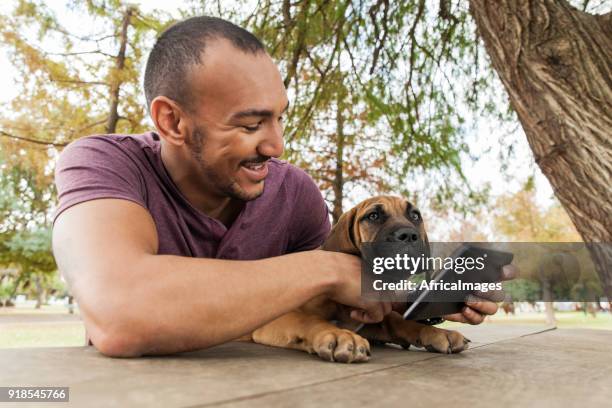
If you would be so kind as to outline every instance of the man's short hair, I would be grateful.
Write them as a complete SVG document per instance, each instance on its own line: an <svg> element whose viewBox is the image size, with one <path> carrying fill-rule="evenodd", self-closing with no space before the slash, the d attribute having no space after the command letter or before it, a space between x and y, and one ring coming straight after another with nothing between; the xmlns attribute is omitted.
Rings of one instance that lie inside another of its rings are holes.
<svg viewBox="0 0 612 408"><path fill-rule="evenodd" d="M263 44L250 32L228 21L218 18L206 16L199 16L180 21L167 29L159 36L147 60L144 79L144 87L148 110L154 98L160 95L168 97L187 109L191 109L192 99L187 77L190 67L204 63L202 57L208 41L222 38L230 41L233 46L242 51L253 53L266 52Z"/></svg>

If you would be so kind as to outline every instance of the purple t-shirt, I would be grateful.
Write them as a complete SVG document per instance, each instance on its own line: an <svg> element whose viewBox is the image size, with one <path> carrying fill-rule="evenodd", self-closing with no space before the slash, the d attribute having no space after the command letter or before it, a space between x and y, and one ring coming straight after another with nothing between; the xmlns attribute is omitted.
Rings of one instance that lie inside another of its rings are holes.
<svg viewBox="0 0 612 408"><path fill-rule="evenodd" d="M156 225L159 243L158 253L195 257L249 260L265 258L295 252L313 249L321 245L331 230L327 207L317 186L305 172L283 161L271 159L263 194L255 200L248 201L229 229L221 222L204 214L193 207L181 193L166 171L161 159L159 138L153 131L142 135L107 135L82 138L72 143L64 149L57 163L55 177L59 202L55 218L72 205L91 200L105 198L125 199L139 204L149 211Z"/></svg>

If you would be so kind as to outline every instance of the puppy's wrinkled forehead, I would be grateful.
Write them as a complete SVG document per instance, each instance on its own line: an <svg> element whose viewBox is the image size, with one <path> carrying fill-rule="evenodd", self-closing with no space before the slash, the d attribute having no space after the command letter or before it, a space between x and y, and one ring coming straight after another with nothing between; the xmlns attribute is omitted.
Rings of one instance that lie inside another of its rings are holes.
<svg viewBox="0 0 612 408"><path fill-rule="evenodd" d="M357 217L360 218L375 211L387 217L405 217L408 212L414 208L413 204L402 197L388 196L380 196L376 197L373 197L365 201L358 211Z"/></svg>
<svg viewBox="0 0 612 408"><path fill-rule="evenodd" d="M353 220L352 237L353 241L356 245L364 242L373 242L379 240L389 241L395 233L401 236L410 233L410 236L420 236L424 238L426 235L423 222L419 210L403 197L384 195L370 198L357 205Z"/></svg>

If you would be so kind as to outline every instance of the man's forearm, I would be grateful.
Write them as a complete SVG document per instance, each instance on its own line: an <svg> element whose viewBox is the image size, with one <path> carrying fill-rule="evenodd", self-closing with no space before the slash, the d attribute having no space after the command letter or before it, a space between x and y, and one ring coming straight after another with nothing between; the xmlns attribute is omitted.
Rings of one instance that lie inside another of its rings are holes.
<svg viewBox="0 0 612 408"><path fill-rule="evenodd" d="M102 304L90 300L81 304L88 330L94 344L105 353L115 355L163 354L205 348L237 338L302 305L312 298L326 292L335 282L333 273L313 273L312 265L313 251L254 261L233 261L160 255L145 255L131 266L128 273L115 277L122 282L107 282L99 300L105 302L105 310L101 311Z"/></svg>

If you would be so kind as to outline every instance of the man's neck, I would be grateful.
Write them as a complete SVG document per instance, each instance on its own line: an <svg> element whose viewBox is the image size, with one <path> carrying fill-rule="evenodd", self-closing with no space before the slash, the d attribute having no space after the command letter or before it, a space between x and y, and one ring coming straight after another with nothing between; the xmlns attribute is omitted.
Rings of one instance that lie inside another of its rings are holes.
<svg viewBox="0 0 612 408"><path fill-rule="evenodd" d="M171 179L183 195L193 207L212 218L217 219L229 228L238 215L244 207L245 202L243 201L224 196L207 191L206 187L201 185L201 179L195 177L193 169L185 168L185 161L167 154L162 143L161 154L162 162Z"/></svg>

